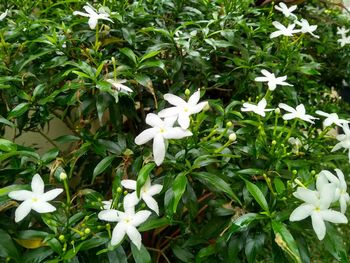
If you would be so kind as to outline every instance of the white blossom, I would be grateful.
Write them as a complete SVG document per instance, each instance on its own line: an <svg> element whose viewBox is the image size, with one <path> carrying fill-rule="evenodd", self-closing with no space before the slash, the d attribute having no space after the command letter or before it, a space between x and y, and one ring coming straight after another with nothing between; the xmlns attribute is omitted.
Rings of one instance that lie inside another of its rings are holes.
<svg viewBox="0 0 350 263"><path fill-rule="evenodd" d="M6 9L6 11L0 15L0 21L4 20L8 14L8 9Z"/></svg>
<svg viewBox="0 0 350 263"><path fill-rule="evenodd" d="M349 161L350 164L350 130L348 124L343 124L342 127L344 134L337 135L336 138L339 142L333 147L332 152L336 151L342 148L349 151L348 153Z"/></svg>
<svg viewBox="0 0 350 263"><path fill-rule="evenodd" d="M253 112L262 116L263 117L265 117L265 112L267 111L271 111L274 109L266 109L267 103L265 98L264 98L256 105L252 104L247 102L243 103L243 108L242 106L241 111L245 112L249 111L253 111Z"/></svg>
<svg viewBox="0 0 350 263"><path fill-rule="evenodd" d="M295 5L293 5L288 8L288 7L285 3L281 2L279 4L274 6L275 9L283 13L284 16L288 18L288 17L297 18L295 14L291 13L297 9L297 6Z"/></svg>
<svg viewBox="0 0 350 263"><path fill-rule="evenodd" d="M48 202L56 198L59 194L63 192L63 189L53 189L45 193L44 192L44 183L42 179L39 174L35 174L32 179L31 186L32 191L24 190L11 191L8 195L11 198L18 201L23 201L18 207L15 212L15 222L18 222L25 218L30 212L32 209L39 213L47 213L52 212L56 210L56 208Z"/></svg>
<svg viewBox="0 0 350 263"><path fill-rule="evenodd" d="M80 15L85 17L89 17L88 23L91 29L95 29L99 19L103 20L107 20L113 23L113 21L109 18L109 14L107 13L102 9L99 12L89 4L88 4L83 7L83 9L88 13L84 13L79 11L75 11L74 10L73 15Z"/></svg>
<svg viewBox="0 0 350 263"><path fill-rule="evenodd" d="M300 32L300 30L296 30L294 29L296 25L297 24L290 24L286 27L279 22L277 21L272 22L273 26L278 29L278 30L270 34L270 38L274 38L280 36L280 35L289 36L293 36L294 33L296 33Z"/></svg>
<svg viewBox="0 0 350 263"><path fill-rule="evenodd" d="M112 84L113 87L119 92L121 92L127 94L132 92L134 91L125 85L122 84L128 80L123 79L119 80L121 79L113 80L115 79L107 79L106 81Z"/></svg>
<svg viewBox="0 0 350 263"><path fill-rule="evenodd" d="M308 21L305 19L301 19L300 23L299 21L296 21L294 22L302 28L300 29L302 33L308 33L317 38L319 38L319 36L314 34L313 32L317 29L318 26L316 25L310 25Z"/></svg>
<svg viewBox="0 0 350 263"><path fill-rule="evenodd" d="M314 123L313 119L317 119L317 118L310 115L306 114L305 108L303 104L299 104L295 109L283 103L278 104L279 108L284 109L284 110L290 112L283 115L283 117L284 120L290 120L296 118L312 123Z"/></svg>
<svg viewBox="0 0 350 263"><path fill-rule="evenodd" d="M334 124L341 127L344 124L349 123L349 121L343 119L339 119L338 115L335 113L329 113L331 114L318 110L317 109L316 114L317 114L321 116L327 117L326 118L323 122L324 127L327 127L332 125L333 124Z"/></svg>
<svg viewBox="0 0 350 263"><path fill-rule="evenodd" d="M260 72L265 76L263 77L257 77L256 76L255 81L260 82L267 82L269 89L270 90L272 91L276 89L277 85L288 86L294 86L284 81L288 78L286 77L288 76L276 77L274 73L270 73L270 72L264 69Z"/></svg>

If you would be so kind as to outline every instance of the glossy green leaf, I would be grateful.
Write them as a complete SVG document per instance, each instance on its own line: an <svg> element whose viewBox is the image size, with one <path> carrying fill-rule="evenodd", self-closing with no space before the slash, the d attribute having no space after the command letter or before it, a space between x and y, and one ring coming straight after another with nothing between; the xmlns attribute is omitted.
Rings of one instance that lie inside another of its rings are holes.
<svg viewBox="0 0 350 263"><path fill-rule="evenodd" d="M26 112L28 111L29 107L29 103L25 102L18 104L16 107L11 110L8 116L8 118L16 118L22 115Z"/></svg>
<svg viewBox="0 0 350 263"><path fill-rule="evenodd" d="M108 156L104 158L96 165L95 169L94 167L92 182L95 180L96 176L97 176L105 171L111 164L116 157L117 156Z"/></svg>
<svg viewBox="0 0 350 263"><path fill-rule="evenodd" d="M133 244L131 244L131 247L132 255L134 259L135 263L151 263L151 257L149 253L146 248L142 245L141 246L140 250Z"/></svg>
<svg viewBox="0 0 350 263"><path fill-rule="evenodd" d="M269 208L265 197L262 192L259 188L259 187L252 183L246 180L245 181L247 189L249 192L260 206L262 209L269 213Z"/></svg>
<svg viewBox="0 0 350 263"><path fill-rule="evenodd" d="M174 199L172 211L175 213L177 209L178 204L182 196L186 189L187 181L186 173L179 173L181 174L177 175L173 183L172 188L174 195Z"/></svg>

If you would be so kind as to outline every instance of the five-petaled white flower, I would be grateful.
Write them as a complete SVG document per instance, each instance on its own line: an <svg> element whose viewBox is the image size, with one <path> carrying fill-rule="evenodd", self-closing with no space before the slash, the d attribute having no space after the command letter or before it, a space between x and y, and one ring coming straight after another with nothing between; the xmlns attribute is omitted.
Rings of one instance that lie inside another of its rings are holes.
<svg viewBox="0 0 350 263"><path fill-rule="evenodd" d="M335 188L335 190L333 202L337 202L339 200L341 211L341 213L345 213L347 208L347 204L350 200L349 194L347 192L347 184L344 178L344 176L343 172L339 169L335 169L337 176L333 175L332 173L327 170L323 170L318 174L317 181L317 188L320 189L323 187L327 187L328 183L334 184Z"/></svg>
<svg viewBox="0 0 350 263"><path fill-rule="evenodd" d="M338 150L342 148L349 150L348 154L349 160L349 164L350 162L350 130L348 124L343 124L342 127L344 134L337 135L336 138L339 142L335 145L331 151L333 152Z"/></svg>
<svg viewBox="0 0 350 263"><path fill-rule="evenodd" d="M0 15L0 21L1 21L5 19L8 13L8 9L6 9L6 11Z"/></svg>
<svg viewBox="0 0 350 263"><path fill-rule="evenodd" d="M166 139L180 139L188 136L192 136L192 134L189 130L185 130L179 127L173 127L177 117L170 117L163 120L157 115L152 113L148 113L146 117L146 123L153 127L148 129L147 129L140 134L135 138L135 142L137 145L141 145L147 142L153 138L153 154L155 162L158 166L163 162L165 156L166 148Z"/></svg>
<svg viewBox="0 0 350 263"><path fill-rule="evenodd" d="M23 219L30 213L31 209L39 213L47 213L55 211L57 209L52 205L47 202L50 201L57 197L59 194L63 192L63 189L53 189L45 193L44 192L44 183L42 179L39 174L35 174L32 179L31 186L32 191L24 190L11 191L8 195L11 198L18 201L23 201L18 207L15 212L15 222L19 222Z"/></svg>
<svg viewBox="0 0 350 263"><path fill-rule="evenodd" d="M200 90L198 90L189 98L188 103L181 98L175 95L168 93L164 95L164 99L171 104L175 106L161 110L158 114L161 118L176 116L179 124L183 129L187 129L190 124L190 120L189 115L195 114L199 112L207 105L207 101L198 103L200 98Z"/></svg>
<svg viewBox="0 0 350 263"><path fill-rule="evenodd" d="M341 46L342 47L343 47L348 44L350 44L350 36L347 36L343 35L342 38L338 39L337 42L339 42Z"/></svg>
<svg viewBox="0 0 350 263"><path fill-rule="evenodd" d="M141 199L142 199L150 209L154 211L158 216L159 214L159 210L158 205L156 201L153 197L153 195L160 193L163 187L163 186L159 184L151 185L151 182L149 177L141 188L140 191L140 197L137 197L136 186L136 181L134 180L122 180L121 183L122 186L128 189L135 190L134 192L129 194L130 195L130 199L129 199L132 205L136 206Z"/></svg>
<svg viewBox="0 0 350 263"><path fill-rule="evenodd" d="M299 23L299 21L295 21L295 23L301 27L300 31L303 33L308 33L317 38L319 38L319 36L314 34L313 32L317 29L318 26L316 25L310 25L308 21L305 19L301 19Z"/></svg>
<svg viewBox="0 0 350 263"><path fill-rule="evenodd" d="M327 117L326 118L323 122L324 127L327 127L333 124L337 125L338 126L342 126L344 124L349 123L349 121L343 119L339 119L338 115L335 113L329 113L331 114L318 110L315 113L321 116Z"/></svg>
<svg viewBox="0 0 350 263"><path fill-rule="evenodd" d="M267 111L271 111L274 109L266 109L267 103L265 98L264 98L256 105L252 104L247 102L243 103L243 108L242 106L241 111L245 112L249 111L253 111L253 112L262 116L263 117L265 117L265 112Z"/></svg>
<svg viewBox="0 0 350 263"><path fill-rule="evenodd" d="M122 79L115 80L111 79L107 79L106 81L112 84L112 86L117 90L115 91L121 92L127 94L132 92L134 91L125 85L122 84L128 80Z"/></svg>
<svg viewBox="0 0 350 263"><path fill-rule="evenodd" d="M284 120L290 120L296 118L312 123L314 123L313 119L317 119L317 118L310 115L306 114L305 108L303 104L299 104L295 109L283 103L278 104L279 108L284 109L284 110L290 112L283 115L283 117Z"/></svg>
<svg viewBox="0 0 350 263"><path fill-rule="evenodd" d="M295 5L293 5L288 8L288 7L285 3L281 2L279 4L274 6L275 9L283 13L284 16L288 18L288 17L297 18L295 14L291 13L297 9L297 6Z"/></svg>
<svg viewBox="0 0 350 263"><path fill-rule="evenodd" d="M276 89L277 85L288 86L294 86L284 81L288 78L286 77L288 76L276 77L274 73L271 73L264 69L260 72L266 77L257 77L256 76L255 81L260 82L267 82L269 89L270 90L272 91Z"/></svg>
<svg viewBox="0 0 350 263"><path fill-rule="evenodd" d="M335 223L347 223L348 221L346 217L341 213L337 211L330 209L329 208L333 200L334 196L335 189L333 184L329 184L325 187L322 187L316 191L311 190L299 187L293 194L295 197L305 202L295 209L291 214L289 220L292 221L299 221L311 216L312 224L314 230L319 240L323 240L326 233L326 226L324 221Z"/></svg>
<svg viewBox="0 0 350 263"><path fill-rule="evenodd" d="M88 23L91 29L95 29L99 19L106 20L107 20L113 23L113 21L109 18L109 14L105 12L103 11L105 10L99 10L99 12L89 4L88 4L83 7L83 9L88 13L84 13L79 11L75 11L74 10L73 15L80 15L85 17L89 17Z"/></svg>
<svg viewBox="0 0 350 263"><path fill-rule="evenodd" d="M349 29L344 28L346 27L340 27L342 28L337 27L337 34L341 35L342 37L346 35L349 31Z"/></svg>
<svg viewBox="0 0 350 263"><path fill-rule="evenodd" d="M129 200L129 195L124 196L124 212L118 210L112 209L104 210L98 213L98 219L110 222L118 222L114 228L112 233L111 244L113 246L119 244L123 239L126 234L130 239L133 244L139 249L141 248L141 242L142 238L136 227L137 227L141 224L146 221L151 214L151 212L146 210L142 210L135 213L135 207L128 204Z"/></svg>
<svg viewBox="0 0 350 263"><path fill-rule="evenodd" d="M272 22L273 26L278 29L278 30L270 34L270 38L274 38L280 36L280 35L289 36L293 36L294 33L297 33L301 31L299 30L294 29L296 25L297 24L290 24L286 27L277 21Z"/></svg>

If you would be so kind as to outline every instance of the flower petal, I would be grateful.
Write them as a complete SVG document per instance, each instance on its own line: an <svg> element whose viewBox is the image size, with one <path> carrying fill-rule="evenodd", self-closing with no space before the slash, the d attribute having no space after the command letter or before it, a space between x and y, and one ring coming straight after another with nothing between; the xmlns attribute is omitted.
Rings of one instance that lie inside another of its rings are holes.
<svg viewBox="0 0 350 263"><path fill-rule="evenodd" d="M347 223L348 221L345 215L337 211L331 210L324 210L319 212L321 215L323 219L323 220L328 221L334 223Z"/></svg>
<svg viewBox="0 0 350 263"><path fill-rule="evenodd" d="M299 199L304 201L305 202L309 204L313 204L317 206L317 205L319 201L317 191L313 191L309 189L301 188L303 187L298 187L296 192L293 193L294 196Z"/></svg>
<svg viewBox="0 0 350 263"><path fill-rule="evenodd" d="M123 239L125 235L126 231L126 225L122 223L118 223L114 228L112 233L111 244L113 246L118 245Z"/></svg>
<svg viewBox="0 0 350 263"><path fill-rule="evenodd" d="M319 240L323 240L325 236L326 232L326 227L321 215L319 212L314 212L311 214L312 224L313 228Z"/></svg>
<svg viewBox="0 0 350 263"><path fill-rule="evenodd" d="M147 194L148 194L152 196L160 193L163 187L163 186L159 184L154 184L156 185L153 185L148 189Z"/></svg>
<svg viewBox="0 0 350 263"><path fill-rule="evenodd" d="M159 215L159 209L157 201L150 195L146 194L142 194L141 196L144 201L148 207L152 210L158 215Z"/></svg>
<svg viewBox="0 0 350 263"><path fill-rule="evenodd" d="M126 233L134 245L140 250L141 246L141 239L142 241L141 235L137 230L136 228L130 225L128 225L126 229Z"/></svg>
<svg viewBox="0 0 350 263"><path fill-rule="evenodd" d="M141 145L146 143L150 140L154 138L154 137L157 132L157 128L150 128L148 129L147 129L142 132L136 137L134 141L137 145Z"/></svg>
<svg viewBox="0 0 350 263"><path fill-rule="evenodd" d="M39 213L47 213L51 212L56 211L56 208L54 206L47 202L40 200L39 200L35 202L32 202L32 206L31 204L32 209Z"/></svg>
<svg viewBox="0 0 350 263"><path fill-rule="evenodd" d="M78 11L74 11L73 14L74 15L78 15L86 17L90 17L90 15L89 14Z"/></svg>
<svg viewBox="0 0 350 263"><path fill-rule="evenodd" d="M191 114L195 114L203 110L203 109L207 104L208 106L208 102L206 101L202 102L201 102L198 104L193 106L189 109L190 113Z"/></svg>
<svg viewBox="0 0 350 263"><path fill-rule="evenodd" d="M188 114L181 112L178 117L178 122L182 129L187 129L189 127L190 123L190 121L189 114Z"/></svg>
<svg viewBox="0 0 350 263"><path fill-rule="evenodd" d="M121 183L121 185L125 188L133 190L136 190L136 181L134 180L122 180Z"/></svg>
<svg viewBox="0 0 350 263"><path fill-rule="evenodd" d="M109 210L104 210L99 212L98 214L98 218L101 220L107 221L110 222L119 222L120 220L120 214L121 212L117 210L111 209L107 209Z"/></svg>
<svg viewBox="0 0 350 263"><path fill-rule="evenodd" d="M93 16L91 16L88 21L88 22L90 29L95 29L98 21L97 17Z"/></svg>
<svg viewBox="0 0 350 263"><path fill-rule="evenodd" d="M22 201L32 198L33 194L33 192L26 190L16 190L18 191L13 191L8 194L8 196L12 199L19 201Z"/></svg>
<svg viewBox="0 0 350 263"><path fill-rule="evenodd" d="M186 106L187 104L183 99L175 95L168 93L164 95L164 99L170 103L171 104L175 106L179 106L182 107Z"/></svg>
<svg viewBox="0 0 350 263"><path fill-rule="evenodd" d="M142 211L138 211L133 217L132 220L132 224L135 228L136 227L145 222L152 213L150 211L144 210L140 210Z"/></svg>
<svg viewBox="0 0 350 263"><path fill-rule="evenodd" d="M289 218L290 221L299 221L304 219L311 215L311 214L315 207L313 205L307 204L301 204L300 206L295 209L294 209Z"/></svg>
<svg viewBox="0 0 350 263"><path fill-rule="evenodd" d="M23 202L18 206L18 207L15 212L15 222L18 222L24 219L29 213L31 209L31 200L27 200Z"/></svg>
<svg viewBox="0 0 350 263"><path fill-rule="evenodd" d="M175 127L175 128L168 129L166 133L163 135L165 139L181 139L185 137L192 136L193 134L189 130L185 130L179 127Z"/></svg>
<svg viewBox="0 0 350 263"><path fill-rule="evenodd" d="M179 114L179 110L178 107L169 107L171 108L166 108L162 110L158 113L158 116L161 118L165 118L169 117L176 116Z"/></svg>
<svg viewBox="0 0 350 263"><path fill-rule="evenodd" d="M60 194L63 192L63 189L57 188L59 189L53 189L43 194L40 198L41 200L46 201L50 201L54 199Z"/></svg>
<svg viewBox="0 0 350 263"><path fill-rule="evenodd" d="M41 194L40 195L44 193L44 183L42 179L39 174L35 174L33 177L31 184L32 191L37 194Z"/></svg>
<svg viewBox="0 0 350 263"><path fill-rule="evenodd" d="M278 107L292 113L295 113L295 109L288 105L284 103L279 103Z"/></svg>
<svg viewBox="0 0 350 263"><path fill-rule="evenodd" d="M153 154L155 162L158 166L164 161L165 153L165 140L162 135L158 134L156 134L153 141Z"/></svg>
<svg viewBox="0 0 350 263"><path fill-rule="evenodd" d="M191 95L188 101L188 103L190 106L194 106L199 102L200 98L200 92L199 88L196 92Z"/></svg>
<svg viewBox="0 0 350 263"><path fill-rule="evenodd" d="M159 116L153 113L148 113L146 117L146 118L145 122L149 125L153 127L162 127L164 124L162 120L161 120Z"/></svg>

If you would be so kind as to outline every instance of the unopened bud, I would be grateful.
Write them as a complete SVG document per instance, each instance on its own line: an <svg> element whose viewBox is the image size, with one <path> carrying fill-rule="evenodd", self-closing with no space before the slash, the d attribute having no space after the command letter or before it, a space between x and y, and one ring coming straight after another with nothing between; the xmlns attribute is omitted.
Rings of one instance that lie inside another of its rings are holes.
<svg viewBox="0 0 350 263"><path fill-rule="evenodd" d="M116 63L115 57L112 57L111 60L113 64L117 64Z"/></svg>
<svg viewBox="0 0 350 263"><path fill-rule="evenodd" d="M295 176L298 172L297 170L293 170L292 172Z"/></svg>
<svg viewBox="0 0 350 263"><path fill-rule="evenodd" d="M277 108L274 110L275 114L280 114L281 110L280 112L280 108Z"/></svg>
<svg viewBox="0 0 350 263"><path fill-rule="evenodd" d="M89 234L91 232L90 228L86 228L84 231L85 234Z"/></svg>
<svg viewBox="0 0 350 263"><path fill-rule="evenodd" d="M276 140L274 140L270 143L273 145L277 145L275 144L277 143Z"/></svg>
<svg viewBox="0 0 350 263"><path fill-rule="evenodd" d="M316 173L315 169L314 171L313 169L311 172L311 175L315 175Z"/></svg>
<svg viewBox="0 0 350 263"><path fill-rule="evenodd" d="M128 193L128 191L124 191L124 192L125 197Z"/></svg>
<svg viewBox="0 0 350 263"><path fill-rule="evenodd" d="M64 181L65 180L67 179L67 174L65 172L61 172L59 176L60 180Z"/></svg>
<svg viewBox="0 0 350 263"><path fill-rule="evenodd" d="M209 104L207 101L203 109L203 111L208 111L210 108Z"/></svg>
<svg viewBox="0 0 350 263"><path fill-rule="evenodd" d="M230 121L229 120L226 124L227 128L228 126L229 128L233 126L233 123Z"/></svg>
<svg viewBox="0 0 350 263"><path fill-rule="evenodd" d="M62 242L65 240L65 236L61 234L58 239Z"/></svg>
<svg viewBox="0 0 350 263"><path fill-rule="evenodd" d="M185 90L185 95L188 96L191 94L191 91L188 89Z"/></svg>
<svg viewBox="0 0 350 263"><path fill-rule="evenodd" d="M234 132L232 132L229 136L229 140L233 142L234 141L236 141L237 137L236 133Z"/></svg>
<svg viewBox="0 0 350 263"><path fill-rule="evenodd" d="M122 193L122 188L120 187L118 187L116 191L118 192L116 193L120 193L118 194Z"/></svg>

